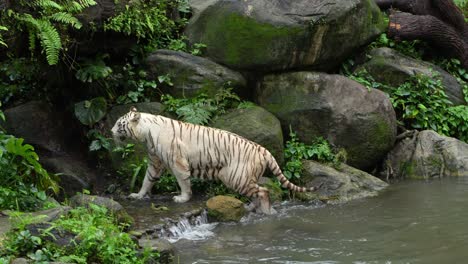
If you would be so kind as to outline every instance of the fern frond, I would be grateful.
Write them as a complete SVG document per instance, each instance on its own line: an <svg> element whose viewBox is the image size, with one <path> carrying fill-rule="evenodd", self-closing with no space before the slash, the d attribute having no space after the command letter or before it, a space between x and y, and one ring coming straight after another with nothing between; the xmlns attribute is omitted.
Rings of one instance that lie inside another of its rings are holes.
<svg viewBox="0 0 468 264"><path fill-rule="evenodd" d="M29 37L29 49L31 52L33 54L36 47L36 38L37 38L36 34L36 30L31 30L33 29L29 30L28 39Z"/></svg>
<svg viewBox="0 0 468 264"><path fill-rule="evenodd" d="M81 22L75 17L70 14L71 13L63 12L58 12L53 14L49 17L53 20L61 23L68 24L77 29L80 29L82 26Z"/></svg>
<svg viewBox="0 0 468 264"><path fill-rule="evenodd" d="M62 47L60 36L56 28L52 25L50 21L46 20L39 20L40 29L39 32L39 37L41 41L42 46L45 51L47 60L50 65L54 65L58 63L59 53Z"/></svg>
<svg viewBox="0 0 468 264"><path fill-rule="evenodd" d="M3 46L8 47L8 46L4 41L2 36L0 33L0 46ZM8 31L8 28L4 26L1 26L0 24L0 31Z"/></svg>
<svg viewBox="0 0 468 264"><path fill-rule="evenodd" d="M84 9L88 7L93 6L97 4L94 0L80 0L76 1L68 1L62 5L67 12L74 13L78 13L82 11Z"/></svg>
<svg viewBox="0 0 468 264"><path fill-rule="evenodd" d="M52 0L34 0L36 1L32 2L32 6L39 7L43 9L50 8L56 9L58 10L62 10L63 8L61 5L56 2Z"/></svg>

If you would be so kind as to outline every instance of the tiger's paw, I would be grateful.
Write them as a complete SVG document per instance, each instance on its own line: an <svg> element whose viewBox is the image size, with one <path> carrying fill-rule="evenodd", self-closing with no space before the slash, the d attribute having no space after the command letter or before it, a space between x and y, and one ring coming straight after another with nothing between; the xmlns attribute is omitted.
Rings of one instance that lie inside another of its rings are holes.
<svg viewBox="0 0 468 264"><path fill-rule="evenodd" d="M146 194L134 193L132 193L127 197L130 199L134 199L139 200L143 199L147 199L150 197Z"/></svg>
<svg viewBox="0 0 468 264"><path fill-rule="evenodd" d="M176 203L183 203L188 201L189 199L190 201L190 196L184 195L180 195L178 196L174 196L173 199Z"/></svg>

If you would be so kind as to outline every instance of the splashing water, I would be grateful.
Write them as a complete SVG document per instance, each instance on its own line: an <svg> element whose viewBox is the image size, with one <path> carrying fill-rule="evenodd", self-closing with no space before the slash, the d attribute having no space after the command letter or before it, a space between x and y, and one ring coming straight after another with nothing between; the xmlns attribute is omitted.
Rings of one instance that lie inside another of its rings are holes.
<svg viewBox="0 0 468 264"><path fill-rule="evenodd" d="M212 230L216 227L217 223L208 223L207 212L203 211L199 216L189 218L183 217L176 223L161 231L160 237L166 238L172 243L176 242L182 239L193 240L204 240L215 235Z"/></svg>

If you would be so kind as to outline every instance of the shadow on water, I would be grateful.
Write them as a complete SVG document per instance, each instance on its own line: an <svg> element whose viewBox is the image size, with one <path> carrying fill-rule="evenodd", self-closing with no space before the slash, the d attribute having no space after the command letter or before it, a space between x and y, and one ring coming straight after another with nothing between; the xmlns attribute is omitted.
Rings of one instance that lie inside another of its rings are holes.
<svg viewBox="0 0 468 264"><path fill-rule="evenodd" d="M182 263L426 263L467 263L468 253L468 209L468 178L452 178L425 182L404 182L392 185L378 197L363 199L340 205L330 205L322 207L302 205L291 203L282 205L279 214L274 216L252 215L243 222L235 224L219 224L212 231L216 234L204 240L197 241L182 239L175 244L179 251L178 260Z"/></svg>

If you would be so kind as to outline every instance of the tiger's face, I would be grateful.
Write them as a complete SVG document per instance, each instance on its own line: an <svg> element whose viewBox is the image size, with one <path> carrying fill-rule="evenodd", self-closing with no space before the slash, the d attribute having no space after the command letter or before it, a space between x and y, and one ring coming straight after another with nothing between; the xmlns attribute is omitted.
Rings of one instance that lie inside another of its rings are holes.
<svg viewBox="0 0 468 264"><path fill-rule="evenodd" d="M135 128L136 124L137 124L140 117L140 113L138 113L136 108L132 107L128 113L118 119L115 124L112 128L111 130L113 138L116 143L120 143L125 140L130 138L134 140L135 134L134 132Z"/></svg>

